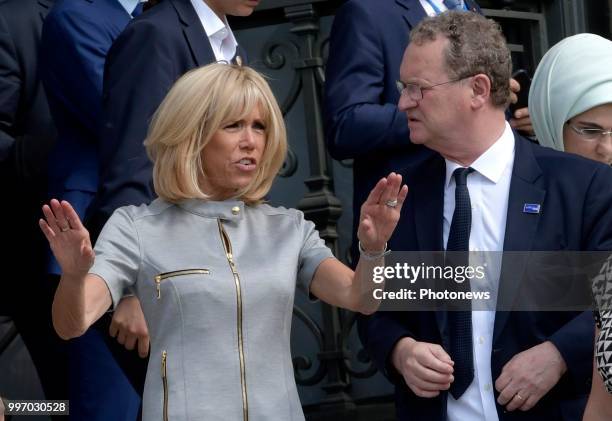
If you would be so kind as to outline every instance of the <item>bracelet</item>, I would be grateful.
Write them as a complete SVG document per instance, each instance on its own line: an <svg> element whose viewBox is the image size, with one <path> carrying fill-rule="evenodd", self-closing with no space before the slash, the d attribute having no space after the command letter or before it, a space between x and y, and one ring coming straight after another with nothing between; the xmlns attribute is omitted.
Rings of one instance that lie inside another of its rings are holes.
<svg viewBox="0 0 612 421"><path fill-rule="evenodd" d="M387 243L385 243L385 246L383 251L375 253L370 253L366 251L365 250L362 245L360 239L358 242L358 248L360 255L360 256L364 258L364 260L371 261L377 260L389 254L392 251L387 249Z"/></svg>

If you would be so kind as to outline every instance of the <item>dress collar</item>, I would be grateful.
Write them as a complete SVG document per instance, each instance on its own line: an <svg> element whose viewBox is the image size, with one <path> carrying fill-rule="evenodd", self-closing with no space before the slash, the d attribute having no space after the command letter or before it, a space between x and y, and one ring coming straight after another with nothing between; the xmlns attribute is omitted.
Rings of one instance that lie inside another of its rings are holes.
<svg viewBox="0 0 612 421"><path fill-rule="evenodd" d="M211 218L219 218L223 220L236 221L242 220L245 206L244 202L236 200L213 201L198 199L187 199L178 203L177 206L188 212L201 216Z"/></svg>

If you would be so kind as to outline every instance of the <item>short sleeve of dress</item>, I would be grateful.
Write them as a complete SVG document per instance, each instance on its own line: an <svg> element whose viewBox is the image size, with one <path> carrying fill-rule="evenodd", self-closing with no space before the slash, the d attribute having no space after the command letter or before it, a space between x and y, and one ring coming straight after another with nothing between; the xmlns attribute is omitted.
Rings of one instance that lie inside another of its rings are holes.
<svg viewBox="0 0 612 421"><path fill-rule="evenodd" d="M102 230L94 248L95 254L95 262L89 272L97 275L104 279L110 291L114 309L123 296L125 290L135 285L140 267L141 257L138 234L133 221L126 208L120 208L110 217Z"/></svg>
<svg viewBox="0 0 612 421"><path fill-rule="evenodd" d="M302 246L300 250L297 277L297 287L309 296L311 282L315 272L322 261L328 258L334 257L330 249L326 246L324 241L320 237L318 232L315 228L315 224L310 221L305 220L302 212L297 211L297 217L298 235L302 235Z"/></svg>

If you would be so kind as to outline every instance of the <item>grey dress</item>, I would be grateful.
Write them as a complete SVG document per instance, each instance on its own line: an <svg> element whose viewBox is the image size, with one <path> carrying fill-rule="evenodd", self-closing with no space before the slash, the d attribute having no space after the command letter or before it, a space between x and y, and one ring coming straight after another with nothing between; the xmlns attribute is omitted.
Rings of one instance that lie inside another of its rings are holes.
<svg viewBox="0 0 612 421"><path fill-rule="evenodd" d="M106 280L115 307L128 287L133 289L140 300L150 333L151 349L143 399L143 417L144 421L163 420L304 420L294 378L290 350L290 333L295 285L307 293L314 273L320 263L333 255L320 238L312 223L304 220L300 211L263 205L251 207L237 201L211 202L192 199L176 205L158 199L148 206L119 208L104 227L95 247L96 257L92 272Z"/></svg>

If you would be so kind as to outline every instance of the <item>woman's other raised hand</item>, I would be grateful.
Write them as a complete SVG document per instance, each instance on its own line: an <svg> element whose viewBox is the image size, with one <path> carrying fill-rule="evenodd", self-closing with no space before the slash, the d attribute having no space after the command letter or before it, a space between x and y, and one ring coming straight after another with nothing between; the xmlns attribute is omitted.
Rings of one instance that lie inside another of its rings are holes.
<svg viewBox="0 0 612 421"><path fill-rule="evenodd" d="M376 252L384 250L387 242L391 236L399 220L401 209L408 193L408 185L402 185L402 176L392 172L386 177L381 179L372 190L361 208L360 221L357 234L364 250L368 252Z"/></svg>
<svg viewBox="0 0 612 421"><path fill-rule="evenodd" d="M89 233L82 224L79 217L71 205L66 201L52 199L49 204L42 207L44 218L39 220L39 225L50 245L52 251L58 261L64 275L72 277L84 277L93 264L95 255L91 243Z"/></svg>

